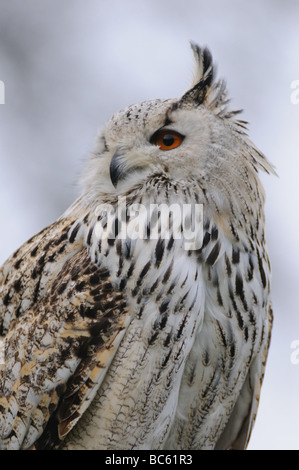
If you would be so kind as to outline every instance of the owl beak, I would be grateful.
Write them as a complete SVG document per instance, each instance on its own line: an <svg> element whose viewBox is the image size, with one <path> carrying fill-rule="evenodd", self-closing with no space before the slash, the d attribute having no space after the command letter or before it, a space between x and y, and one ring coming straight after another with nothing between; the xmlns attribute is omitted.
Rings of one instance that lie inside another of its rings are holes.
<svg viewBox="0 0 299 470"><path fill-rule="evenodd" d="M123 180L129 175L133 173L141 171L143 167L139 165L135 165L130 159L128 153L128 149L124 148L119 148L114 154L111 160L110 165L110 175L111 181L115 188L116 188L119 182Z"/></svg>
<svg viewBox="0 0 299 470"><path fill-rule="evenodd" d="M125 152L124 149L119 148L114 154L111 161L110 166L110 176L112 184L116 187L119 181L125 177L125 167L124 156Z"/></svg>

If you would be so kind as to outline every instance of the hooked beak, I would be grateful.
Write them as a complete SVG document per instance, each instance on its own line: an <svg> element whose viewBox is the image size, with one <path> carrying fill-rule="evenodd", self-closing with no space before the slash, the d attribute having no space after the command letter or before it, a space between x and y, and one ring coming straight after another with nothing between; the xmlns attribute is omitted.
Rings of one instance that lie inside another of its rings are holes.
<svg viewBox="0 0 299 470"><path fill-rule="evenodd" d="M124 149L119 148L114 154L111 161L110 166L110 176L112 184L116 187L119 181L124 178L126 173L125 171L125 167L124 156L125 152Z"/></svg>
<svg viewBox="0 0 299 470"><path fill-rule="evenodd" d="M119 182L123 180L129 175L137 171L141 171L145 168L140 165L134 165L134 162L128 160L127 149L123 148L117 149L112 158L110 164L110 175L111 181L115 188L116 188Z"/></svg>

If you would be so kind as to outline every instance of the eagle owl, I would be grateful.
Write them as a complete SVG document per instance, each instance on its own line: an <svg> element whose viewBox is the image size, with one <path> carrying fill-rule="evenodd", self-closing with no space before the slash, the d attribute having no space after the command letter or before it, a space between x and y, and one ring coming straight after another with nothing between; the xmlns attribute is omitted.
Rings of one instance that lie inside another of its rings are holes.
<svg viewBox="0 0 299 470"><path fill-rule="evenodd" d="M82 181L82 193L61 218L30 239L5 262L0 271L0 330L3 362L0 367L0 448L7 449L246 449L256 414L270 339L272 319L269 278L270 268L264 236L264 192L257 171L274 172L273 167L247 137L245 122L236 118L237 112L229 110L224 81L215 79L215 69L209 49L192 44L196 65L195 77L191 87L179 99L151 100L124 109L110 118L99 135ZM187 243L186 226L193 227L193 243ZM171 206L181 209L191 207L188 213L162 210ZM195 207L202 208L196 216Z"/></svg>

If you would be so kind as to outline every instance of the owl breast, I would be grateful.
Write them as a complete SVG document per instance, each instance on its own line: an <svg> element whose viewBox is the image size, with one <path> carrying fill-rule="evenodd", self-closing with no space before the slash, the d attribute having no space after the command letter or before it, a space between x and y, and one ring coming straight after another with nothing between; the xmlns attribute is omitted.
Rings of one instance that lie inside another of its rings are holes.
<svg viewBox="0 0 299 470"><path fill-rule="evenodd" d="M253 356L260 348L263 341L261 332L264 321L256 318L253 310L245 315L241 296L235 298L235 288L229 280L222 282L230 263L232 247L208 214L203 212L193 238L201 245L186 245L186 238L179 236L172 212L167 214L169 224L161 222L162 210L152 225L152 230L160 220L160 231L151 233L149 223L153 218L151 203L168 206L177 203L182 208L184 203L194 207L194 200L200 201L198 187L196 195L177 184L173 198L169 200L170 185L155 180L150 182L139 201L146 210L139 218L128 216L129 200L117 211L115 206L96 207L85 222L85 236L91 259L100 267L109 270L115 288L126 293L130 315L124 336L97 395L77 425L63 443L63 448L126 449L173 449L212 448L225 427L244 382ZM236 277L240 262L230 264L232 280ZM131 224L130 237L121 226L124 221ZM131 238L138 228L138 236ZM254 343L248 341L254 336ZM126 216L122 217L122 207Z"/></svg>

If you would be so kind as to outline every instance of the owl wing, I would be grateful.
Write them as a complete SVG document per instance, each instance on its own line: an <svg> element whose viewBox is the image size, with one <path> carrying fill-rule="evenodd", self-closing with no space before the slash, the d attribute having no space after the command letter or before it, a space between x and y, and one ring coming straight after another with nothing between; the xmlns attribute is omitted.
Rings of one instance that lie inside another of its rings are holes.
<svg viewBox="0 0 299 470"><path fill-rule="evenodd" d="M5 336L5 364L0 373L0 448L8 449L27 448L52 448L57 446L73 427L93 399L107 371L130 320L124 295L114 290L107 271L98 269L90 261L84 247L66 261L57 276L51 287L39 302L30 307L19 319L14 321L13 326Z"/></svg>
<svg viewBox="0 0 299 470"><path fill-rule="evenodd" d="M227 424L215 447L216 450L223 450L227 449L234 450L243 450L247 447L255 420L259 403L262 383L264 376L267 357L270 343L273 318L272 306L270 305L268 313L269 328L268 337L264 347L254 360L249 369L248 373L233 411Z"/></svg>

